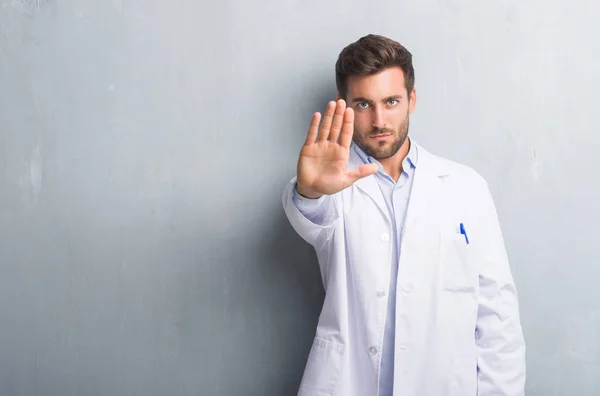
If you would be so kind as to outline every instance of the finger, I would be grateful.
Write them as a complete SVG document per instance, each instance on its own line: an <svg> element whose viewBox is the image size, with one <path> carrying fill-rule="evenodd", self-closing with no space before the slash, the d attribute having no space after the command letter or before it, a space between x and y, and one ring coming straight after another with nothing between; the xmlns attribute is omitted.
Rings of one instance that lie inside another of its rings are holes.
<svg viewBox="0 0 600 396"><path fill-rule="evenodd" d="M340 137L340 145L344 147L349 148L351 144L354 130L354 113L352 108L346 108L344 118L343 124Z"/></svg>
<svg viewBox="0 0 600 396"><path fill-rule="evenodd" d="M330 142L335 142L337 143L343 123L345 113L346 105L345 101L340 99L337 103L334 116L332 122L329 138Z"/></svg>
<svg viewBox="0 0 600 396"><path fill-rule="evenodd" d="M336 106L335 102L332 101L328 103L321 127L319 139L321 141L326 141L328 138L332 121L334 114Z"/></svg>
<svg viewBox="0 0 600 396"><path fill-rule="evenodd" d="M313 144L316 141L318 133L318 129L321 117L321 114L317 112L318 113L314 113L311 122L308 132L307 139L306 137L305 145Z"/></svg>
<svg viewBox="0 0 600 396"><path fill-rule="evenodd" d="M360 166L353 170L347 173L348 179L350 180L351 184L362 178L375 174L379 169L377 164L366 164Z"/></svg>

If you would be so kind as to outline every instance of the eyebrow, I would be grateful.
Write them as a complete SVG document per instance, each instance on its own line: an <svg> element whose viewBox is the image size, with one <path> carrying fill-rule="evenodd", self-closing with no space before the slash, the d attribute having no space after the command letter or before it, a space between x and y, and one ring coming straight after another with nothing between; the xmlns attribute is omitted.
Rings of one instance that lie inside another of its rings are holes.
<svg viewBox="0 0 600 396"><path fill-rule="evenodd" d="M351 101L354 103L362 102L373 103L372 101L366 98L360 97L356 98L355 98ZM393 95L383 99L384 102L391 100L397 100L402 99L402 95Z"/></svg>

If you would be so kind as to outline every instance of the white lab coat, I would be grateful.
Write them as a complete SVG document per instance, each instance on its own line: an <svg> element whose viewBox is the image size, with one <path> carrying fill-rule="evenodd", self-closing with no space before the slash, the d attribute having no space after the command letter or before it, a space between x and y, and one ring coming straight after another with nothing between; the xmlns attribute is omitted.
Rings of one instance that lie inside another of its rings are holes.
<svg viewBox="0 0 600 396"><path fill-rule="evenodd" d="M398 273L395 346L394 396L515 396L524 394L525 372L525 347L519 315L517 296L494 203L485 181L472 169L434 155L419 146L419 157L407 212ZM369 176L338 193L323 198L327 213L323 224L314 224L302 215L291 200L296 178L287 185L283 194L283 206L291 224L298 234L315 248L326 293L314 340L300 386L298 396L377 396L379 371L392 255L392 226L382 194L374 176ZM359 156L350 149L349 170L362 164ZM470 243L459 230L462 222Z"/></svg>

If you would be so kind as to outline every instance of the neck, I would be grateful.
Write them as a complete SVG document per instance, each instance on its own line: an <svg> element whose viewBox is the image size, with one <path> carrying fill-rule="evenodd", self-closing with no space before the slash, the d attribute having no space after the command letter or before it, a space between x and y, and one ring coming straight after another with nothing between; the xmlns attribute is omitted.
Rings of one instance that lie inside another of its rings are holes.
<svg viewBox="0 0 600 396"><path fill-rule="evenodd" d="M391 157L379 160L385 171L393 180L397 181L399 178L403 170L402 165L403 161L408 154L410 147L410 139L406 138L403 144L397 152Z"/></svg>

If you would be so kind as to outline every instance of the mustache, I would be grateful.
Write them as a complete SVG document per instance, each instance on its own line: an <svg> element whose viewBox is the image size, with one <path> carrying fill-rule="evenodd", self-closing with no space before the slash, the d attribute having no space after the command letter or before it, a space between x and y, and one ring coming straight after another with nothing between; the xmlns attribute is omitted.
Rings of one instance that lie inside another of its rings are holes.
<svg viewBox="0 0 600 396"><path fill-rule="evenodd" d="M394 130L389 128L374 128L370 133L370 135L371 137L381 135L385 135L389 134L392 135L394 134Z"/></svg>

